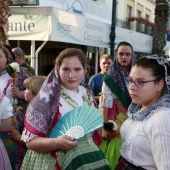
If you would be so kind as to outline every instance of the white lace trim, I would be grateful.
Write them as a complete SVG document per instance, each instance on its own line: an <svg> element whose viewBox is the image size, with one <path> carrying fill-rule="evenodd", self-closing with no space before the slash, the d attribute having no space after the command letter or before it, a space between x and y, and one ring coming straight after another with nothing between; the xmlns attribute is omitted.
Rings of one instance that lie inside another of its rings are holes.
<svg viewBox="0 0 170 170"><path fill-rule="evenodd" d="M21 140L25 141L23 142L28 142L34 138L38 136L32 133L27 130L25 129L27 128L24 128L21 138Z"/></svg>

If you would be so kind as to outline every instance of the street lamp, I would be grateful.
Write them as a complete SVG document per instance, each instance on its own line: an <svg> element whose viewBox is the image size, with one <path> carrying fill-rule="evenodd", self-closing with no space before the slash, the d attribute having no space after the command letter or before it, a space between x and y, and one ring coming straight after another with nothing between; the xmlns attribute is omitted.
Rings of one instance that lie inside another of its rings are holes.
<svg viewBox="0 0 170 170"><path fill-rule="evenodd" d="M114 51L115 42L116 32L115 34L116 20L116 0L113 0L112 5L112 21L111 26L110 41L111 55L114 59L114 55L116 55L114 53L115 49Z"/></svg>

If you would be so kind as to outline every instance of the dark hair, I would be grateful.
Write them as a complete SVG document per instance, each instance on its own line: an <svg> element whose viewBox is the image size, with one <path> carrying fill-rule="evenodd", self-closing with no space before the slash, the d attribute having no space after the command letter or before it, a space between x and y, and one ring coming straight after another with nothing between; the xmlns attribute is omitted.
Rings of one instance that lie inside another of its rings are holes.
<svg viewBox="0 0 170 170"><path fill-rule="evenodd" d="M120 46L129 46L133 52L133 49L130 43L123 41L119 43L117 47L116 52L117 52Z"/></svg>
<svg viewBox="0 0 170 170"><path fill-rule="evenodd" d="M7 60L7 66L9 64L9 60L7 50L3 44L0 44L0 48L4 54Z"/></svg>
<svg viewBox="0 0 170 170"><path fill-rule="evenodd" d="M58 55L58 57L56 59L56 63L58 67L60 67L64 59L70 57L77 57L81 63L84 68L85 68L86 63L85 58L85 56L82 50L75 48L68 48L64 50Z"/></svg>
<svg viewBox="0 0 170 170"><path fill-rule="evenodd" d="M2 45L6 48L8 59L9 64L10 63L15 62L15 57L12 51L10 46L6 44L4 44Z"/></svg>
<svg viewBox="0 0 170 170"><path fill-rule="evenodd" d="M160 65L156 59L149 59L145 57L147 56L143 57L142 57L138 59L134 65L135 66L141 67L146 69L150 69L151 70L153 75L155 78L155 79L159 81L159 80L164 79L165 82L165 69L163 65ZM167 74L170 75L170 67L168 63L166 64L165 65L167 70ZM166 85L166 82L165 83Z"/></svg>

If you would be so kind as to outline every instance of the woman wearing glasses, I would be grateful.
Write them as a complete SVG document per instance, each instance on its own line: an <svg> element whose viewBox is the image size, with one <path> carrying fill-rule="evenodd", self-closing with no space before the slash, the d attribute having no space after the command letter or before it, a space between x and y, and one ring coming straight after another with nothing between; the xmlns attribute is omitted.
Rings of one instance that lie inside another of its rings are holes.
<svg viewBox="0 0 170 170"><path fill-rule="evenodd" d="M105 121L105 125L102 129L102 142L100 146L101 149L105 155L112 169L114 170L118 162L118 158L120 157L120 147L122 143L122 142L119 131L121 125L127 118L127 109L131 101L130 97L128 93L127 84L125 80L125 77L127 77L129 73L134 62L135 58L132 47L129 43L125 42L120 42L117 48L117 55L108 73L104 76L103 81L102 90L102 94L100 98L99 107ZM113 123L112 124L113 121L117 123L114 123L114 127L112 127Z"/></svg>
<svg viewBox="0 0 170 170"><path fill-rule="evenodd" d="M170 68L167 60L161 57L154 55L138 59L135 64L132 68L128 78L127 78L129 93L132 99L132 103L130 105L128 109L128 114L129 118L122 124L120 132L123 140L123 143L120 150L121 154L116 170L123 170L126 166L126 170L146 169L149 170L169 170L170 168L170 106Z"/></svg>

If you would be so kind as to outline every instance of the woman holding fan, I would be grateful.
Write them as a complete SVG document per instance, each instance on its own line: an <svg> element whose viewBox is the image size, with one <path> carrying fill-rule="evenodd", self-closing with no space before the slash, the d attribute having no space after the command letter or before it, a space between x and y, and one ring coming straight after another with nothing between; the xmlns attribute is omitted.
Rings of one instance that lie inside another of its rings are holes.
<svg viewBox="0 0 170 170"><path fill-rule="evenodd" d="M95 106L96 104L94 97L88 85L82 83L84 79L86 70L85 65L85 57L82 51L74 48L70 48L62 51L57 58L55 67L48 76L41 89L39 93L30 103L27 110L25 121L25 129L22 135L22 139L26 142L29 149L26 155L21 168L23 170L29 169L34 170L45 169L49 170L58 169L67 170L75 169L97 169L110 170L110 167L107 162L103 154L94 142L93 140L92 133L88 134L80 139L76 140L72 137L65 135L55 138L50 138L49 136L53 128L61 118L71 110L80 106Z"/></svg>

